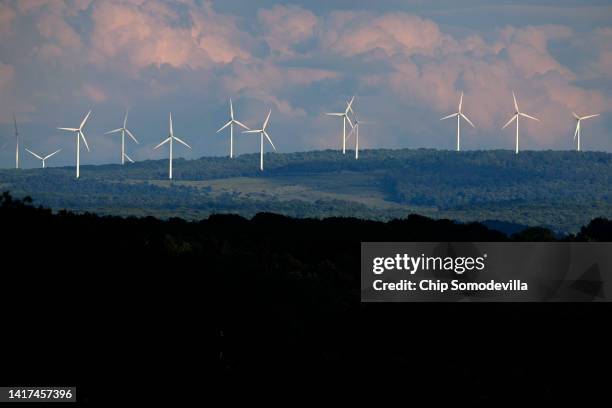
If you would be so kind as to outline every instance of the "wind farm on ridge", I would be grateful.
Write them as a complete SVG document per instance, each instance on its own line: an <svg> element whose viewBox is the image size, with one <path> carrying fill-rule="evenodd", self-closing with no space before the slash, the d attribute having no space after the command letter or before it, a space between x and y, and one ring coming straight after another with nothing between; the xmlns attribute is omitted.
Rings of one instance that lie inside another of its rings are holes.
<svg viewBox="0 0 612 408"><path fill-rule="evenodd" d="M259 150L260 160L259 167L260 171L264 171L264 139L270 144L274 151L277 150L267 130L272 112L270 108L260 129L252 129L237 119L233 101L229 98L229 121L217 130L217 134L229 127L229 159L235 158L235 147L234 126L242 127L241 134L256 134L260 136ZM346 154L347 143L354 134L354 158L359 160L359 132L360 124L369 123L359 119L353 107L355 103L355 96L346 102L345 111L324 113L328 116L337 117L342 120L341 147L342 155ZM82 140L87 151L90 151L89 145L85 136L84 129L92 112L90 109L81 122L78 128L58 127L57 129L75 134L76 149L76 159L75 164L76 178L80 178L81 153L80 144ZM176 137L173 132L172 115L170 112L169 117L169 136L153 148L155 151L167 143L169 144L168 173L168 178L173 180L174 141L190 149L190 145L180 138ZM128 112L126 108L122 127L106 132L107 135L119 133L121 135L120 154L121 164L135 161L126 153L125 139L126 135L139 145L139 142L131 131L127 128ZM461 120L465 121L473 128L477 127L463 111L464 105L464 92L460 93L457 112L444 116L440 121L457 117L456 151L461 152ZM514 146L515 153L519 154L519 122L521 117L540 122L539 118L520 111L516 95L512 91L514 113L501 129L508 127L511 123L516 122ZM577 151L581 151L581 121L599 116L599 113L582 116L572 112L576 122L574 137ZM15 168L19 170L20 136L16 116L13 115L15 134ZM36 158L42 161L42 168L46 167L45 161L61 151L61 148L43 158L29 149L25 149ZM347 123L350 129L347 135Z"/></svg>

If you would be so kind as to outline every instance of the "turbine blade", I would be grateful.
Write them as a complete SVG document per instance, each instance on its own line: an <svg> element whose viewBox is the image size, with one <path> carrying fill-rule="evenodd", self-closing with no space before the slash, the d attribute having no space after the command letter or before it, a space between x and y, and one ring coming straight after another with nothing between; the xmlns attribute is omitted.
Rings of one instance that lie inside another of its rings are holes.
<svg viewBox="0 0 612 408"><path fill-rule="evenodd" d="M592 114L594 115L590 115L582 117L581 119L584 120L599 116L601 114Z"/></svg>
<svg viewBox="0 0 612 408"><path fill-rule="evenodd" d="M516 119L516 120L518 119L518 115L517 114L513 115L511 119L501 128L504 129L509 125Z"/></svg>
<svg viewBox="0 0 612 408"><path fill-rule="evenodd" d="M574 135L574 139L575 141L580 127L580 121L578 121L575 131Z"/></svg>
<svg viewBox="0 0 612 408"><path fill-rule="evenodd" d="M83 141L85 145L88 152L90 151L90 149L89 147L86 139L83 132L81 131L79 131L79 134Z"/></svg>
<svg viewBox="0 0 612 408"><path fill-rule="evenodd" d="M190 146L185 142L179 138L175 136L173 136L173 139L182 144L190 149L191 149L191 146Z"/></svg>
<svg viewBox="0 0 612 408"><path fill-rule="evenodd" d="M54 152L50 154L45 157L44 156L44 160L46 160L51 157L60 152L63 149L59 149Z"/></svg>
<svg viewBox="0 0 612 408"><path fill-rule="evenodd" d="M231 120L224 125L218 130L217 131L218 134L220 132L229 126L232 122Z"/></svg>
<svg viewBox="0 0 612 408"><path fill-rule="evenodd" d="M461 112L462 106L463 96L463 92L461 92L461 94L459 104L458 112Z"/></svg>
<svg viewBox="0 0 612 408"><path fill-rule="evenodd" d="M358 124L356 124L351 130L347 136L347 138L345 139L349 140L353 133L354 133L358 126Z"/></svg>
<svg viewBox="0 0 612 408"><path fill-rule="evenodd" d="M233 121L234 118L234 111L232 101L230 97L230 116Z"/></svg>
<svg viewBox="0 0 612 408"><path fill-rule="evenodd" d="M125 130L128 135L138 144L139 144L139 142L131 132L126 128Z"/></svg>
<svg viewBox="0 0 612 408"><path fill-rule="evenodd" d="M112 130L108 132L104 133L107 134L111 134L119 132L123 130L122 128L117 128L119 129Z"/></svg>
<svg viewBox="0 0 612 408"><path fill-rule="evenodd" d="M270 117L271 113L271 109L270 109L268 114L266 118L262 127L262 130L265 130L268 124Z"/></svg>
<svg viewBox="0 0 612 408"><path fill-rule="evenodd" d="M341 117L345 115L344 113L325 113L325 115L332 116L337 116Z"/></svg>
<svg viewBox="0 0 612 408"><path fill-rule="evenodd" d="M73 132L77 132L79 129L75 128L66 128L60 127L56 129L60 130L64 130Z"/></svg>
<svg viewBox="0 0 612 408"><path fill-rule="evenodd" d="M170 134L171 138L173 136L173 132L172 117L171 112L169 115L169 126Z"/></svg>
<svg viewBox="0 0 612 408"><path fill-rule="evenodd" d="M89 111L81 123L79 129L82 129L89 117L91 113L91 110L89 110Z"/></svg>
<svg viewBox="0 0 612 408"><path fill-rule="evenodd" d="M272 146L275 151L276 151L276 148L267 132L264 129L263 133L266 137L269 142Z"/></svg>
<svg viewBox="0 0 612 408"><path fill-rule="evenodd" d="M440 119L440 120L444 120L455 117L459 115L459 113L455 113L451 114Z"/></svg>
<svg viewBox="0 0 612 408"><path fill-rule="evenodd" d="M261 128L260 130L254 130L242 131L242 133L260 133L262 132Z"/></svg>
<svg viewBox="0 0 612 408"><path fill-rule="evenodd" d="M462 113L460 114L462 118L468 122L474 129L475 127L475 125L469 120L467 116Z"/></svg>
<svg viewBox="0 0 612 408"><path fill-rule="evenodd" d="M521 112L522 113L518 113L522 116L533 120L540 121L540 120L535 117L529 115Z"/></svg>
<svg viewBox="0 0 612 408"><path fill-rule="evenodd" d="M163 145L167 143L171 140L171 137L168 137L168 138L164 140L155 147L154 148L155 150L162 146Z"/></svg>
<svg viewBox="0 0 612 408"><path fill-rule="evenodd" d="M126 111L123 124L123 128L126 128L127 121L128 117L129 111L127 108Z"/></svg>
<svg viewBox="0 0 612 408"><path fill-rule="evenodd" d="M355 96L352 96L351 100L347 103L347 107L345 111L345 115L347 115L349 111L353 112L354 113L352 109L352 103L354 102Z"/></svg>
<svg viewBox="0 0 612 408"><path fill-rule="evenodd" d="M512 92L513 96L514 104L516 112L520 111L519 110L518 105L514 91Z"/></svg>
<svg viewBox="0 0 612 408"><path fill-rule="evenodd" d="M245 129L250 130L250 128L239 121L238 120L234 120L234 122Z"/></svg>
<svg viewBox="0 0 612 408"><path fill-rule="evenodd" d="M575 119L579 120L581 119L580 116L579 116L574 112L572 112L572 113L575 118Z"/></svg>
<svg viewBox="0 0 612 408"><path fill-rule="evenodd" d="M129 162L134 163L134 162L128 155L124 153L123 156L124 154L124 156Z"/></svg>
<svg viewBox="0 0 612 408"><path fill-rule="evenodd" d="M37 158L41 160L45 160L44 159L32 151L26 148L23 149L25 150Z"/></svg>
<svg viewBox="0 0 612 408"><path fill-rule="evenodd" d="M351 126L351 128L354 126L349 116L347 115L345 115L345 117L348 122Z"/></svg>

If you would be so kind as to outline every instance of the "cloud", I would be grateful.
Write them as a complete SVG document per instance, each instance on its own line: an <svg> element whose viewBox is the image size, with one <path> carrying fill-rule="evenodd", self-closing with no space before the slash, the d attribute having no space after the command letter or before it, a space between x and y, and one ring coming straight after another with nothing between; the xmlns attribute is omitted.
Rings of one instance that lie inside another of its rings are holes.
<svg viewBox="0 0 612 408"><path fill-rule="evenodd" d="M100 87L93 85L89 84L85 84L81 90L84 95L89 99L94 102L103 102L107 100L107 95L105 91Z"/></svg>
<svg viewBox="0 0 612 408"><path fill-rule="evenodd" d="M522 109L543 121L521 124L525 148L563 148L571 146L572 109L582 113L609 112L612 102L612 26L586 27L569 23L551 25L540 13L528 20L530 25L495 26L495 22L463 24L463 18L448 26L443 13L455 13L458 8L449 9L450 2L433 7L421 0L417 7L435 9L427 18L406 12L405 1L361 2L359 8L334 10L327 2L265 5L255 2L244 7L204 0L165 1L161 0L31 0L0 2L0 34L9 40L0 43L0 93L11 96L2 100L0 121L5 124L13 110L25 120L37 121L42 134L60 118L69 118L91 104L95 114L90 124L92 135L107 128L125 106L132 106L134 126L142 130L144 155L150 134L153 143L166 132L168 110L174 111L186 134L209 134L225 114L227 97L232 96L245 121L256 123L272 108L275 142L285 151L338 146L338 124L320 113L339 110L345 99L356 93L356 111L377 124L364 129L364 145L394 147L416 146L452 147L453 124L438 119L456 110L460 91L465 91L464 109L478 129L465 129L466 147L512 147L511 130L500 130L512 113L512 91L516 92ZM225 145L204 137L195 140L193 155L225 153ZM604 118L591 123L599 148L612 150ZM97 143L95 159L117 158L111 143Z"/></svg>
<svg viewBox="0 0 612 408"><path fill-rule="evenodd" d="M264 33L263 37L273 52L283 55L295 55L294 47L299 44L314 37L318 21L317 17L311 12L299 6L292 5L286 6L280 5L276 5L269 9L263 9L259 11L257 17Z"/></svg>
<svg viewBox="0 0 612 408"><path fill-rule="evenodd" d="M12 32L12 24L15 19L16 15L15 11L11 8L8 4L0 3L0 34L4 37L8 37Z"/></svg>
<svg viewBox="0 0 612 408"><path fill-rule="evenodd" d="M109 2L95 3L92 14L93 30L91 37L91 49L90 58L92 63L103 64L114 62L134 71L151 66L159 67L166 64L173 67L196 69L209 68L215 64L226 64L237 58L249 58L250 54L241 47L241 33L236 27L234 18L217 14L208 2L200 7L187 3L181 15L180 8L173 7L171 3L154 0L132 3Z"/></svg>
<svg viewBox="0 0 612 408"><path fill-rule="evenodd" d="M349 56L379 49L384 51L387 56L392 56L398 53L411 55L418 53L429 54L451 38L441 33L438 26L433 21L424 19L416 16L404 13L391 13L378 16L372 13L356 12L334 12L331 17L329 25L324 35L324 43L331 49L343 55Z"/></svg>

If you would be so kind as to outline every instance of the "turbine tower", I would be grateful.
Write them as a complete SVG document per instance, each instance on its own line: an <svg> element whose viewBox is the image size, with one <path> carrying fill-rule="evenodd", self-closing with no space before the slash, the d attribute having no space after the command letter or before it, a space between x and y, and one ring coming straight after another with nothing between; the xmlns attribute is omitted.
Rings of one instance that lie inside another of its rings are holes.
<svg viewBox="0 0 612 408"><path fill-rule="evenodd" d="M578 139L577 140L577 151L581 151L581 121L584 120L599 116L599 114L595 114L581 117L579 116L574 112L572 112L574 117L577 121L576 130L575 129L574 140Z"/></svg>
<svg viewBox="0 0 612 408"><path fill-rule="evenodd" d="M356 114L353 111L354 115L354 120L355 124L352 127L352 128L347 137L347 141L351 137L354 132L355 134L355 159L359 159L359 132L360 124L364 124L371 123L361 120L359 120Z"/></svg>
<svg viewBox="0 0 612 408"><path fill-rule="evenodd" d="M133 141L139 144L138 140L134 136L127 127L128 110L126 110L122 127L105 133L106 134L112 134L116 133L121 132L121 165L125 164L125 159L132 163L134 162L125 152L125 134L127 133L129 137L133 138Z"/></svg>
<svg viewBox="0 0 612 408"><path fill-rule="evenodd" d="M510 125L516 119L516 130L515 153L518 154L519 152L519 117L522 116L539 122L539 119L524 113L520 112L516 98L513 91L513 96L514 102L515 112L511 119L501 128L503 129Z"/></svg>
<svg viewBox="0 0 612 408"><path fill-rule="evenodd" d="M230 99L230 119L224 126L220 128L217 132L218 133L225 129L226 127L230 126L230 158L233 158L233 142L234 124L236 124L242 127L247 130L251 130L248 127L239 121L235 119L233 106L231 98Z"/></svg>
<svg viewBox="0 0 612 408"><path fill-rule="evenodd" d="M24 148L24 149L35 157L42 161L42 168L43 168L47 167L45 165L46 160L58 153L63 149L59 149L52 153L46 156L42 157L37 154L34 152L26 148Z"/></svg>
<svg viewBox="0 0 612 408"><path fill-rule="evenodd" d="M457 118L457 146L456 150L460 152L460 128L461 118L462 118L466 121L474 128L475 128L474 124L468 119L466 115L462 113L463 92L461 92L461 94L458 107L458 112L452 114L444 117L439 120L444 120L455 117Z"/></svg>
<svg viewBox="0 0 612 408"><path fill-rule="evenodd" d="M63 130L71 132L76 135L76 178L78 179L80 176L80 142L81 137L86 147L88 152L90 151L89 147L83 132L83 128L91 113L91 110L90 110L80 124L79 128L58 128L59 130Z"/></svg>
<svg viewBox="0 0 612 408"><path fill-rule="evenodd" d="M16 157L15 161L16 169L19 169L19 135L17 123L15 114L13 114L14 124L15 131L16 145Z"/></svg>
<svg viewBox="0 0 612 408"><path fill-rule="evenodd" d="M249 130L241 132L243 133L260 133L260 170L263 171L263 161L264 139L264 135L276 152L276 149L269 135L266 131L267 126L270 118L271 113L271 109L270 109L261 129L255 130Z"/></svg>
<svg viewBox="0 0 612 408"><path fill-rule="evenodd" d="M173 179L173 142L176 141L191 149L189 145L179 138L173 135L173 130L172 117L170 112L169 121L169 137L160 143L153 149L157 149L163 145L169 142L169 179Z"/></svg>
<svg viewBox="0 0 612 408"><path fill-rule="evenodd" d="M352 129L353 125L349 116L349 111L353 112L352 111L352 104L355 98L354 95L348 103L347 101L347 107L344 112L336 113L327 113L324 115L341 117L343 120L343 125L342 148L342 153L345 154L346 150L346 126L347 120Z"/></svg>

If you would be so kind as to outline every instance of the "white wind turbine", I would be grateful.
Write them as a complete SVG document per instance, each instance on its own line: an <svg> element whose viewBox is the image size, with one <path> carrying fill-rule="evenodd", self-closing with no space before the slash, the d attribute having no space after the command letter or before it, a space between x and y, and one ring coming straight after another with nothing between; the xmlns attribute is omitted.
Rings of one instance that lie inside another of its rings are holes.
<svg viewBox="0 0 612 408"><path fill-rule="evenodd" d="M327 113L324 115L341 117L343 120L343 128L342 147L342 151L344 155L346 151L346 125L347 121L353 128L353 124L349 116L349 111L353 112L351 107L355 97L353 96L349 102L347 102L347 107L344 112L336 113Z"/></svg>
<svg viewBox="0 0 612 408"><path fill-rule="evenodd" d="M581 117L579 116L574 112L572 112L574 117L577 121L576 130L575 129L574 140L578 139L577 140L577 151L581 151L581 121L584 120L599 116L601 114L595 114Z"/></svg>
<svg viewBox="0 0 612 408"><path fill-rule="evenodd" d="M242 127L247 130L251 130L248 127L239 121L235 119L233 106L231 98L230 99L230 120L222 127L217 131L217 133L221 132L223 130L229 126L230 126L230 158L233 158L233 142L234 124L236 124Z"/></svg>
<svg viewBox="0 0 612 408"><path fill-rule="evenodd" d="M176 141L191 149L189 145L179 138L173 135L173 130L172 117L170 112L169 121L169 136L155 147L154 149L157 149L163 145L169 142L169 179L173 179L173 143L176 139Z"/></svg>
<svg viewBox="0 0 612 408"><path fill-rule="evenodd" d="M463 91L461 94L459 103L458 108L458 112L452 114L444 117L439 120L444 120L455 117L457 118L457 151L460 151L460 128L461 118L462 118L466 121L474 128L475 128L474 124L468 119L466 115L462 113Z"/></svg>
<svg viewBox="0 0 612 408"><path fill-rule="evenodd" d="M366 124L371 123L361 120L359 120L356 114L353 111L354 115L354 120L355 124L351 126L353 127L352 128L347 137L347 141L351 137L354 132L355 134L355 159L359 159L359 132L360 124Z"/></svg>
<svg viewBox="0 0 612 408"><path fill-rule="evenodd" d="M134 162L125 152L125 136L126 132L137 144L139 144L138 140L134 136L127 127L128 110L126 110L122 127L105 133L106 134L112 134L116 133L121 132L121 165L125 164L125 159L133 163Z"/></svg>
<svg viewBox="0 0 612 408"><path fill-rule="evenodd" d="M35 157L42 161L42 168L45 168L46 166L45 164L46 160L58 153L63 149L59 149L52 153L46 156L42 157L37 154L34 152L26 148L25 149L25 150Z"/></svg>
<svg viewBox="0 0 612 408"><path fill-rule="evenodd" d="M59 130L63 130L71 132L76 135L76 178L78 179L80 176L80 142L81 137L88 151L90 151L85 137L83 132L83 128L91 113L91 110L90 110L80 124L79 128L58 128Z"/></svg>
<svg viewBox="0 0 612 408"><path fill-rule="evenodd" d="M520 112L514 91L513 93L514 105L515 109L515 113L512 117L502 128L503 129L512 123L512 121L516 120L516 134L515 149L515 153L518 154L519 150L519 117L522 116L534 120L539 121L539 119L524 113Z"/></svg>
<svg viewBox="0 0 612 408"><path fill-rule="evenodd" d="M255 130L249 130L241 132L243 133L260 133L260 170L263 171L263 162L264 140L264 135L276 152L276 149L269 135L266 130L269 120L271 113L271 109L270 109L261 129Z"/></svg>
<svg viewBox="0 0 612 408"><path fill-rule="evenodd" d="M15 129L16 147L16 169L19 169L19 134L16 119L15 114L13 114L14 124Z"/></svg>

